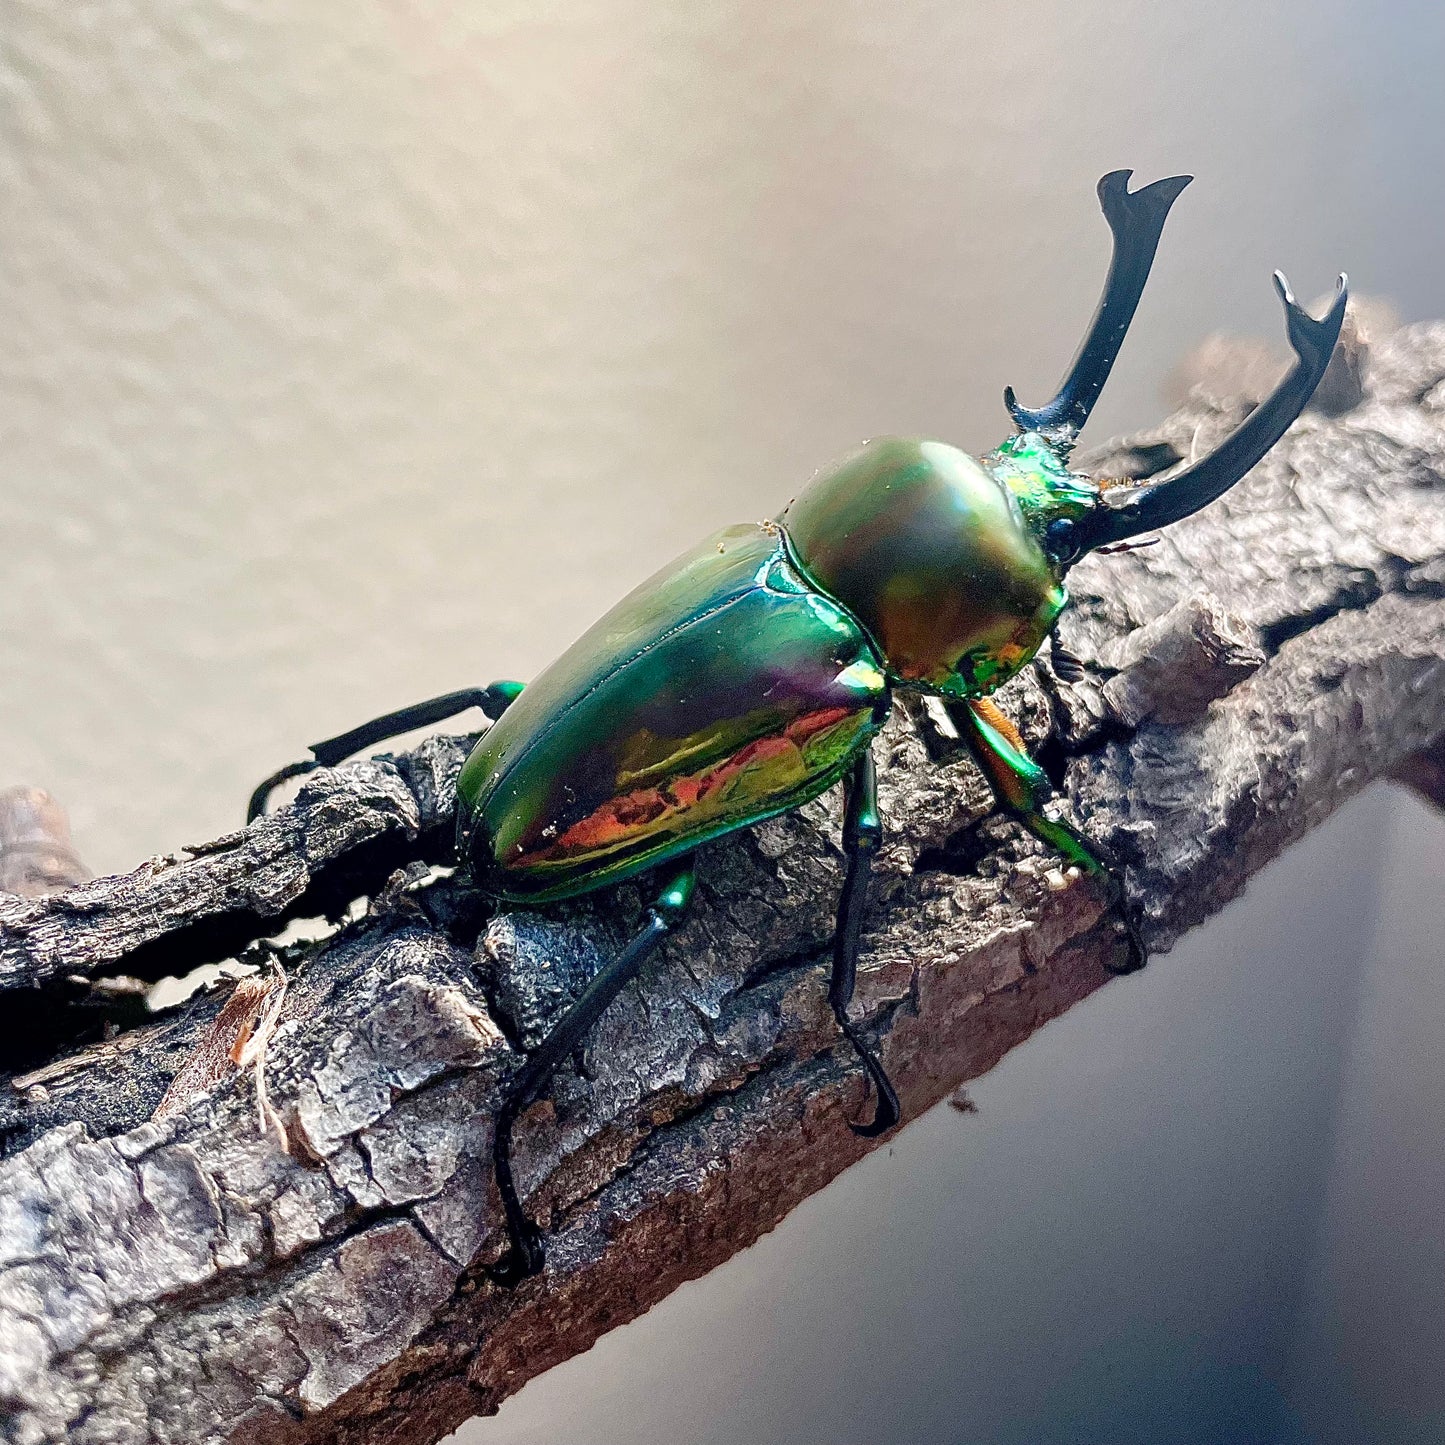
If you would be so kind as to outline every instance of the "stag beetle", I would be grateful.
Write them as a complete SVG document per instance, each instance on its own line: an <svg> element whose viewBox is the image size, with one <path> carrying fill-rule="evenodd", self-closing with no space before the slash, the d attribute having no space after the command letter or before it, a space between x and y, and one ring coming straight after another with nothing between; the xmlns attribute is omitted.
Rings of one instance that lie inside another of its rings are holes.
<svg viewBox="0 0 1445 1445"><path fill-rule="evenodd" d="M598 974L509 1082L495 1122L494 1165L510 1243L494 1275L509 1284L542 1268L543 1242L517 1197L510 1161L513 1123L686 910L694 886L694 851L704 842L797 807L844 781L846 870L837 915L829 1005L878 1093L873 1120L852 1127L874 1137L899 1121L899 1101L871 1044L849 1019L870 863L882 835L871 746L898 693L941 698L1002 808L1124 902L1122 882L1106 851L1046 806L1052 786L989 695L1037 654L1069 599L1063 576L1083 554L1164 526L1201 509L1245 475L1298 417L1324 374L1344 319L1346 277L1322 320L1310 318L1275 272L1296 362L1278 386L1214 452L1165 480L1112 487L1067 467L1071 451L1107 379L1139 301L1169 209L1192 177L1176 175L1130 192L1128 169L1103 176L1097 192L1114 241L1103 295L1077 356L1055 399L1034 411L1003 393L1017 433L979 459L939 441L878 438L811 484L772 521L724 528L643 582L526 687L509 681L454 693L395 712L313 747L311 759L282 769L255 789L247 819L258 817L277 783L476 705L493 721L466 759L457 782L457 857L481 890L500 900L530 904L573 897L659 867L664 878L642 928ZM1145 954L1125 908L1130 968Z"/></svg>

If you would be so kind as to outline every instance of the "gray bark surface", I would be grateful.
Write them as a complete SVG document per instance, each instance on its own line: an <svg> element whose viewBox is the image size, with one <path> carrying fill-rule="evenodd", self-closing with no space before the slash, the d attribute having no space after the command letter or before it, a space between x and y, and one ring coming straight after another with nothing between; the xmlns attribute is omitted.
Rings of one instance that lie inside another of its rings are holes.
<svg viewBox="0 0 1445 1445"><path fill-rule="evenodd" d="M433 875L450 827L450 786L470 740L438 738L409 753L313 774L292 806L242 832L49 897L0 896L0 1007L34 1022L9 1058L25 1060L0 1091L0 1419L13 1442L430 1442L745 1246L871 1147L847 1128L865 1104L860 1073L826 1009L827 952L841 876L836 797L706 849L694 911L517 1127L518 1181L550 1235L547 1273L509 1294L485 1279L501 1243L488 1159L499 1085L595 968L639 921L646 899L631 885L574 904L480 915L462 881ZM1372 779L1402 772L1426 788L1445 727L1445 325L1352 344L1330 391L1244 483L1150 547L1077 567L1062 638L1089 670L1073 687L1031 668L998 698L1062 782L1073 816L1120 855L1148 944L1158 952L1236 895L1255 871ZM878 748L885 827L855 1012L875 1036L912 1118L1107 980L1124 947L1101 893L993 811L982 781L924 712L896 717ZM289 1145L258 1125L252 1075L225 1066L224 989L201 993L190 1004L76 1048L108 975L154 978L218 959L302 916L340 913L358 895L369 899L319 945L287 953L290 979L265 1059L265 1082ZM1163 426L1082 459L1097 475L1140 475L1212 447L1253 401L1198 388ZM174 1076L199 1056L196 1091L151 1119Z"/></svg>

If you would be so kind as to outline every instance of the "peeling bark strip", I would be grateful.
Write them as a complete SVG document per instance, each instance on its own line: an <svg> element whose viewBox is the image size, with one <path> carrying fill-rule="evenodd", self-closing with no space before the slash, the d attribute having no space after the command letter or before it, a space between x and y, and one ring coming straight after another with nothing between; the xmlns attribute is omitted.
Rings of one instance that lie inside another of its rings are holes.
<svg viewBox="0 0 1445 1445"><path fill-rule="evenodd" d="M695 912L518 1128L518 1177L551 1235L548 1272L509 1295L483 1278L501 1243L487 1156L500 1082L642 912L635 888L546 909L481 915L460 883L429 878L466 739L439 739L408 755L314 774L293 807L241 834L48 899L0 898L0 992L59 1005L65 979L173 971L219 956L290 918L373 893L368 912L297 958L264 1075L290 1147L257 1129L250 1073L222 1082L171 1117L149 1121L168 1084L210 1033L223 1001L214 996L81 1051L31 1062L21 1088L0 1091L0 1398L6 1439L18 1442L430 1442L746 1245L861 1154L846 1120L861 1103L860 1070L839 1044L824 1000L827 946L840 878L835 799L707 848ZM1081 565L1063 642L1087 664L1085 681L1068 688L1032 671L1000 699L1054 771L1079 818L1123 856L1148 939L1161 949L1235 895L1256 869L1373 778L1401 770L1445 733L1445 326L1412 327L1349 359L1365 395L1352 411L1310 414L1245 484L1147 549ZM992 813L982 783L920 715L891 723L880 749L886 837L858 1000L912 1116L945 1096L1101 983L1120 943L1098 892ZM1094 457L1096 470L1134 476L1210 447L1250 404L1195 395L1163 428Z"/></svg>

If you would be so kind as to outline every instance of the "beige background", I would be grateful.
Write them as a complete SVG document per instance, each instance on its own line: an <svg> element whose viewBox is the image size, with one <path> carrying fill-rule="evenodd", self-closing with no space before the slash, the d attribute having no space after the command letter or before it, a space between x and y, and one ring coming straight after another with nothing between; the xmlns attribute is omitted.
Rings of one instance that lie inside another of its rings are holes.
<svg viewBox="0 0 1445 1445"><path fill-rule="evenodd" d="M1094 436L1151 419L1163 371L1212 327L1278 332L1268 270L1283 264L1304 296L1325 290L1339 266L1413 316L1443 315L1442 19L1435 4L1100 0L527 4L5 3L0 38L0 388L0 779L43 782L69 803L84 856L109 870L231 827L252 782L314 739L405 701L495 677L527 677L657 562L720 523L773 513L811 472L872 432L919 432L986 448L1007 430L998 392L1010 380L1030 402L1047 397L1092 307L1108 251L1091 184L1107 168L1194 172ZM1373 919L1438 919L1439 879L1398 866L1377 916L1378 860L1392 848L1424 870L1441 853L1438 823L1370 797L1249 906L1127 988L1112 988L997 1072L984 1124L934 1117L789 1223L787 1251L770 1242L592 1355L533 1387L469 1440L860 1439L1284 1438L1268 1400L1304 1400L1338 1428L1339 1359L1401 1315L1328 1284L1360 1238L1394 1240L1364 1179L1424 1200L1418 1162L1438 1140L1439 973ZM1251 1243L1211 1266L1229 1284L1207 1308L1198 1291L1220 1212L1178 1218L1153 1275L1103 1294L1089 1266L1101 1229L1149 1230L1138 1174L1162 1181L1149 1204L1200 1189L1192 1170L1218 1163L1223 1213ZM1445 1440L1441 1336L1426 1308L1406 1368L1381 1344L1349 1399L1383 1399L1380 1440ZM1035 1221L1060 1248L976 1222L1017 1216L1025 1198L1071 1190L1065 1220ZM1127 1126L1071 1074L1113 1059ZM1120 1035L1188 1025L1192 1043L1131 1054ZM1068 1350L1107 1337L1087 1386L1066 1390ZM1242 1402L1249 1434L1226 1434L1196 1398ZM952 1277L939 1260L1008 1260L988 1279ZM1274 1194L1245 1184L1299 1140ZM1164 1427L1144 1407L1140 1378L1181 1413ZM1445 1232L1425 1209L1409 1258ZM1402 1097L1424 1111L1380 1144ZM1271 1125L1240 1140L1263 1099ZM1402 1012L1424 1039L1401 1049Z"/></svg>

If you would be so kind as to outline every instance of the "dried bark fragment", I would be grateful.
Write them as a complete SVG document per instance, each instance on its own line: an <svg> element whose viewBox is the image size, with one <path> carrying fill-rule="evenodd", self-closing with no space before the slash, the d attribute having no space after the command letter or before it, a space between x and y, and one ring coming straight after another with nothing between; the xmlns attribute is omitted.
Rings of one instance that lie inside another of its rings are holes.
<svg viewBox="0 0 1445 1445"><path fill-rule="evenodd" d="M1247 627L1225 610L1217 598L1207 594L1182 600L1159 617L1123 637L1104 651L1104 661L1117 670L1103 688L1103 698L1113 714L1128 729L1135 730L1146 721L1175 726L1198 721L1213 700L1222 697L1264 664L1264 654Z"/></svg>

